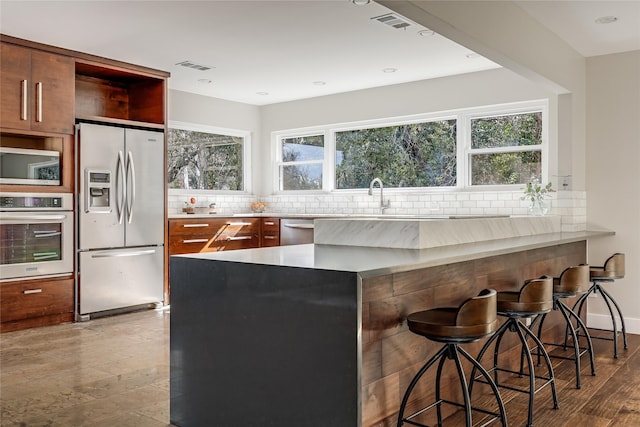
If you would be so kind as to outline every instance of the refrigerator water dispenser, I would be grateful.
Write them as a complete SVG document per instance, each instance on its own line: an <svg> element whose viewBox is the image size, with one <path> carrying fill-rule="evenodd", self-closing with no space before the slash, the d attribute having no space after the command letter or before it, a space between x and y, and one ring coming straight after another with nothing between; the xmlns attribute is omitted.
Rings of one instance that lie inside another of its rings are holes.
<svg viewBox="0 0 640 427"><path fill-rule="evenodd" d="M86 170L86 181L87 185L86 192L86 204L85 211L87 212L106 213L111 212L111 201L110 197L111 191L111 171L106 171Z"/></svg>

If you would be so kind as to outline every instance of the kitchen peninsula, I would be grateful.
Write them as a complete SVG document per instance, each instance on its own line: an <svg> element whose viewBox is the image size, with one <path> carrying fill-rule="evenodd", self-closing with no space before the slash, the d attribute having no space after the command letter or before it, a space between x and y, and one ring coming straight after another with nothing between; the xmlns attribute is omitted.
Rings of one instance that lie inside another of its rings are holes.
<svg viewBox="0 0 640 427"><path fill-rule="evenodd" d="M586 263L586 240L613 234L613 232L552 232L420 249L413 249L314 244L175 256L171 257L171 422L180 427L208 425L225 426L237 425L360 426L385 425L395 419L402 393L415 372L437 346L409 332L405 320L408 313L440 306L454 306L488 286L499 290L516 289L527 279L546 275L558 275L567 266ZM545 324L545 337L560 337L565 330L553 312Z"/></svg>

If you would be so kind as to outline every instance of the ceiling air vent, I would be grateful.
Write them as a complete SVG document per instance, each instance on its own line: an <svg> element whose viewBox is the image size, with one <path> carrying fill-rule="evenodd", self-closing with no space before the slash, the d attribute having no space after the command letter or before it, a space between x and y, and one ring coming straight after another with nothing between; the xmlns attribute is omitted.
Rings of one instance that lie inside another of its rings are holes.
<svg viewBox="0 0 640 427"><path fill-rule="evenodd" d="M373 18L370 18L376 20L379 22L394 28L397 29L404 29L412 25L409 21L403 18L398 15L391 13Z"/></svg>
<svg viewBox="0 0 640 427"><path fill-rule="evenodd" d="M174 65L177 65L201 71L205 71L213 68L215 67L200 65L195 63L191 61L183 61L176 64Z"/></svg>

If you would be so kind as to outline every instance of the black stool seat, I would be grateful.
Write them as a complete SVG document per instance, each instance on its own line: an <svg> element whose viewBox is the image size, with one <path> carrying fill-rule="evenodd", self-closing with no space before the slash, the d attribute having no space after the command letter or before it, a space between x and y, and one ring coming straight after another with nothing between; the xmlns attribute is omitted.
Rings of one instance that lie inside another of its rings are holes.
<svg viewBox="0 0 640 427"><path fill-rule="evenodd" d="M458 344L473 342L494 333L497 325L496 302L496 291L491 289L485 289L476 296L465 301L458 308L437 308L410 314L407 318L407 323L410 331L434 341L445 343L440 350L432 357L424 365L413 378L404 395L399 411L397 426L401 427L404 423L420 426L426 426L415 419L425 412L435 407L437 412L438 425L442 425L441 405L444 403L464 408L467 427L472 427L472 410L491 415L496 419L500 419L503 426L507 426L505 409L497 387L485 369ZM461 361L460 354L476 368L479 370L491 388L497 402L498 412L480 408L472 407L467 383ZM420 379L436 361L438 362L435 392L435 402L405 417L404 413L411 394ZM464 403L443 399L440 392L441 376L444 364L447 359L455 361L459 380L462 391Z"/></svg>
<svg viewBox="0 0 640 427"><path fill-rule="evenodd" d="M574 305L573 309L580 316L589 295L598 293L602 296L610 314L612 325L612 330L591 327L588 329L612 332L612 338L595 336L591 337L597 339L613 341L614 358L618 358L618 331L616 317L614 311L614 307L618 315L623 339L624 349L628 349L625 321L619 306L615 300L602 286L603 283L611 283L618 279L624 278L625 274L625 255L622 253L615 253L606 260L604 266L590 266L590 280L592 284L588 291L582 295Z"/></svg>
<svg viewBox="0 0 640 427"><path fill-rule="evenodd" d="M587 291L589 284L589 265L580 265L566 268L559 277L553 277L553 310L559 311L565 319L566 329L573 339L574 355L570 357L550 354L550 357L572 360L575 362L576 382L576 388L581 389L580 360L581 356L588 352L590 362L592 375L596 376L592 342L586 326L578 314L563 302L563 299L583 294ZM542 332L543 324L547 313L535 318L531 326L532 330L535 322L539 320L537 336L542 341ZM586 347L580 347L578 331L583 331L583 336L586 340ZM565 343L561 344L544 342L545 345L567 348L567 341L565 338ZM540 364L540 358L544 355L541 347L537 352L538 360ZM572 325L574 320L577 326Z"/></svg>
<svg viewBox="0 0 640 427"><path fill-rule="evenodd" d="M547 386L551 386L554 409L558 409L558 403L553 368L549 357L541 341L521 320L550 312L553 307L553 279L545 276L542 278L526 281L519 291L502 291L497 293L497 314L508 318L492 337L483 346L476 360L481 363L484 355L495 341L493 367L487 370L490 373L494 372L494 380L497 386L529 394L528 418L527 426L533 426L534 395ZM499 350L504 334L508 331L516 333L521 343L521 358L519 371L499 366ZM548 376L536 375L531 351L526 338L531 338L539 352L544 356ZM524 389L505 384L499 382L498 372L514 374L520 377L527 376L529 380L529 389ZM485 382L481 376L477 376L475 367L472 372L469 388L470 395L472 395L474 381ZM524 359L527 361L528 373L524 372ZM536 388L536 379L543 380L540 386Z"/></svg>

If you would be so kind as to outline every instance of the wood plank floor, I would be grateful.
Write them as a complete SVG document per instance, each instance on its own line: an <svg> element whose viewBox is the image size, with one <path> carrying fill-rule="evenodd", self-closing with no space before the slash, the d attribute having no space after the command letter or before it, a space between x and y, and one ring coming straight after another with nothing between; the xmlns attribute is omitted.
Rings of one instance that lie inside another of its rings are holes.
<svg viewBox="0 0 640 427"><path fill-rule="evenodd" d="M82 426L101 427L123 426L156 427L169 426L169 311L147 311L82 322L8 333L0 335L0 427ZM620 359L612 358L611 342L594 340L597 375L591 377L586 359L582 369L582 389L575 389L573 362L554 359L560 409L552 410L551 395L548 387L535 396L535 426L630 427L640 426L640 335L629 335L629 350L620 350ZM525 425L527 409L527 395L514 392L503 392L510 426ZM453 415L444 425L459 426L461 419Z"/></svg>

